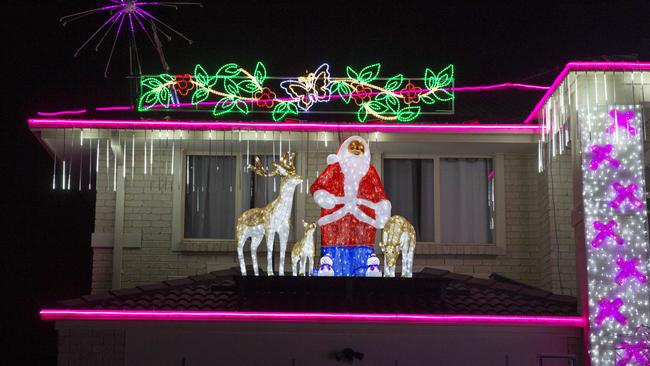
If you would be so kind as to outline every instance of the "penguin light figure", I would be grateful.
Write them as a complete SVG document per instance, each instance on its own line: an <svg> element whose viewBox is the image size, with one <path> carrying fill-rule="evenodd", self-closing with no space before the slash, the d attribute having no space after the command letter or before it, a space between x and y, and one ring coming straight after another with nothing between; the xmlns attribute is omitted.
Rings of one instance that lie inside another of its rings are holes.
<svg viewBox="0 0 650 366"><path fill-rule="evenodd" d="M332 265L333 265L333 261L329 253L320 258L320 265L318 273L318 276L327 277L333 277L334 275L334 271Z"/></svg>
<svg viewBox="0 0 650 366"><path fill-rule="evenodd" d="M373 253L368 259L367 261L367 265L368 267L366 271L366 277L382 277L382 273L380 269L380 261L378 257Z"/></svg>

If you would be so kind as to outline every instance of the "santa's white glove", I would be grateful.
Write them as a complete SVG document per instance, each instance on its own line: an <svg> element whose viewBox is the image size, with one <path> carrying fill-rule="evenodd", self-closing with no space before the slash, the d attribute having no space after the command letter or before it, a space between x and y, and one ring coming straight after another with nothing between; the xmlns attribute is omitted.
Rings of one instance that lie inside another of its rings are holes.
<svg viewBox="0 0 650 366"><path fill-rule="evenodd" d="M331 209L338 203L338 198L325 190L318 190L313 195L315 202L321 207L325 209Z"/></svg>
<svg viewBox="0 0 650 366"><path fill-rule="evenodd" d="M376 222L375 227L382 230L384 226L390 217L392 208L391 204L389 200L384 200L375 204L374 208L376 217L374 222Z"/></svg>

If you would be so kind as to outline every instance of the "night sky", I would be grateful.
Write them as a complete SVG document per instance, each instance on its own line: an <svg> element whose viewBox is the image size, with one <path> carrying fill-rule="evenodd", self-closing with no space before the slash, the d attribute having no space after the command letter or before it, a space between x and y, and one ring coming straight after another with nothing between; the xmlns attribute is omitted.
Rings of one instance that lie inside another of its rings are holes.
<svg viewBox="0 0 650 366"><path fill-rule="evenodd" d="M650 61L650 6L647 1L552 2L542 1L493 2L429 1L296 1L231 1L204 1L204 8L184 7L177 11L169 9L155 10L159 16L195 41L191 46L178 37L164 44L164 51L173 73L191 72L195 63L215 66L231 61L251 66L261 59L272 75L297 75L326 61L333 65L365 65L380 61L385 74L402 72L408 75L418 75L427 65L435 68L453 62L456 67L456 85L481 85L505 82L524 82L548 85L568 60L633 60ZM2 210L3 220L2 283L6 284L3 319L9 319L10 328L3 325L2 349L11 352L2 359L16 355L19 364L56 364L56 338L52 323L38 321L37 309L54 301L90 293L91 256L90 237L93 230L94 197L76 191L64 192L50 190L52 160L26 127L26 119L37 112L129 103L127 43L123 37L118 43L108 78L102 76L112 39L108 39L97 54L93 43L75 59L72 54L104 20L106 15L91 16L62 27L58 20L61 16L104 5L109 1L6 1L3 9L4 77L2 99L2 163L0 169L3 179ZM157 55L145 38L138 38L144 73L162 72ZM6 345L6 340L17 341L17 346Z"/></svg>

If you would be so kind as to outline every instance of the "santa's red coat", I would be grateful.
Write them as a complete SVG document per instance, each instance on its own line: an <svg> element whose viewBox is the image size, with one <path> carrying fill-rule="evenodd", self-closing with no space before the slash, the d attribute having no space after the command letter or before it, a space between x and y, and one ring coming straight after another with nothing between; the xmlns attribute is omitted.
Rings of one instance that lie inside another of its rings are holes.
<svg viewBox="0 0 650 366"><path fill-rule="evenodd" d="M321 227L321 246L374 246L376 228L361 221L349 213L336 221ZM325 190L335 196L344 197L344 176L339 162L328 165L311 186L309 191L312 195L319 190ZM357 197L376 203L388 199L385 192L379 176L374 166L370 165L368 170L360 182ZM328 215L343 207L342 203L330 209L321 208L321 217ZM359 205L360 209L370 217L375 219L375 211L367 206Z"/></svg>

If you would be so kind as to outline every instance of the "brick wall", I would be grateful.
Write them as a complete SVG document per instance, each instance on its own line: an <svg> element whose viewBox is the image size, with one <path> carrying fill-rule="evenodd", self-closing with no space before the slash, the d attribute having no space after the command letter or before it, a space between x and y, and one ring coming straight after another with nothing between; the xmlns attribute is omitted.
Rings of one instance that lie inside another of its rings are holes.
<svg viewBox="0 0 650 366"><path fill-rule="evenodd" d="M539 232L539 249L538 258L540 262L540 287L558 293L569 295L576 295L576 273L574 231L571 225L571 211L573 204L572 160L570 152L554 157L544 172L538 175L539 194L538 198Z"/></svg>
<svg viewBox="0 0 650 366"><path fill-rule="evenodd" d="M560 271L557 266L558 259L553 217L549 197L550 187L546 174L538 174L536 170L536 155L508 154L504 158L506 205L506 246L504 254L430 254L425 248L421 248L415 258L414 271L429 266L482 277L495 272L528 284L560 292L558 275L562 273L563 293L568 294L575 292L573 240L569 217L572 199L569 162L560 163L553 169L555 205L557 209ZM126 234L139 234L141 239L139 247L124 247L122 287L129 287L179 277L204 273L208 271L239 266L233 243L223 243L216 247L198 243L193 250L173 251L171 246L173 198L171 177L168 166L171 153L162 147L156 147L154 154L153 174L148 162L148 174L144 176L142 151L136 151L136 162L133 177L128 162L125 184L124 230ZM327 155L337 148L330 145L326 152L321 143L320 149L312 148L309 154L303 152L302 166L299 170L311 184L316 176L324 168ZM104 192L100 181L98 185L98 210L96 230L111 231L113 222L115 195L111 190ZM112 251L95 249L93 280L93 290L107 288ZM321 211L308 195L305 199L304 220L311 222L316 221ZM260 268L266 268L265 243L257 250ZM298 187L295 195L305 194L308 186L304 185L302 194ZM298 238L302 236L302 226L296 228ZM290 258L286 259L285 267L289 272ZM317 246L321 239L316 234Z"/></svg>
<svg viewBox="0 0 650 366"><path fill-rule="evenodd" d="M106 169L105 149L103 147L100 151L102 157L99 161L99 167L96 182L96 201L94 233L114 233L115 206L115 200L116 194L113 190L113 173L112 169L107 176ZM93 255L92 278L91 289L92 293L97 293L106 291L111 289L113 255L112 246L103 245L101 246L93 246Z"/></svg>

